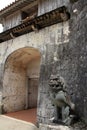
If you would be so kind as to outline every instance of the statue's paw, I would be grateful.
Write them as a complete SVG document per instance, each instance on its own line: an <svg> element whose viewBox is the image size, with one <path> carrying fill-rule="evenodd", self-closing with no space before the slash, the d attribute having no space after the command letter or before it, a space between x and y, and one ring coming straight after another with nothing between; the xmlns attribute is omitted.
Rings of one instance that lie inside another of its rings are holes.
<svg viewBox="0 0 87 130"><path fill-rule="evenodd" d="M67 125L71 125L75 123L74 122L76 116L74 115L70 115L70 116L66 118L63 122Z"/></svg>
<svg viewBox="0 0 87 130"><path fill-rule="evenodd" d="M48 120L53 123L53 120L56 118L53 117Z"/></svg>
<svg viewBox="0 0 87 130"><path fill-rule="evenodd" d="M54 118L53 123L58 123L58 120L55 120Z"/></svg>
<svg viewBox="0 0 87 130"><path fill-rule="evenodd" d="M70 119L72 118L68 117L64 120L63 121L66 125L70 125L72 120Z"/></svg>
<svg viewBox="0 0 87 130"><path fill-rule="evenodd" d="M70 117L72 120L71 124L73 124L79 121L80 117L79 119L79 116L75 115L70 115Z"/></svg>
<svg viewBox="0 0 87 130"><path fill-rule="evenodd" d="M54 118L56 117L53 117L49 119L51 123L58 123L58 121Z"/></svg>

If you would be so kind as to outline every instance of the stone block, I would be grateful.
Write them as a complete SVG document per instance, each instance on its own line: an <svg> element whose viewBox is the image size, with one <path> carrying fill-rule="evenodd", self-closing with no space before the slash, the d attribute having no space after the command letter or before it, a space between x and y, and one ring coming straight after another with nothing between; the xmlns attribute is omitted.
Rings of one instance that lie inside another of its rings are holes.
<svg viewBox="0 0 87 130"><path fill-rule="evenodd" d="M46 124L40 124L40 128L38 129L43 130L72 130L70 128L66 126L58 125Z"/></svg>

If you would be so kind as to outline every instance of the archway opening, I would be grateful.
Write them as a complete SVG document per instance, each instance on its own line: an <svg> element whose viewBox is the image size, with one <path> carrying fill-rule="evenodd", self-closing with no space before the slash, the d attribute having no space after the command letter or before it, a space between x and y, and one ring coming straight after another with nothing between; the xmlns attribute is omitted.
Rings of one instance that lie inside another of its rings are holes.
<svg viewBox="0 0 87 130"><path fill-rule="evenodd" d="M27 109L33 108L37 108L38 90L39 80L40 64L40 60L41 56L39 51L38 50L33 48L25 47L26 48L22 48L15 51L11 54L8 57L5 64L4 72L3 89L3 107L4 113L14 112Z"/></svg>

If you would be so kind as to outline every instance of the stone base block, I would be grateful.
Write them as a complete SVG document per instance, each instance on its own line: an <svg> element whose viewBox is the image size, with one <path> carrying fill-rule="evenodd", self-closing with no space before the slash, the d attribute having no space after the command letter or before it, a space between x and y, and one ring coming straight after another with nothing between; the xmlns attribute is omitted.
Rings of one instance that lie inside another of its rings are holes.
<svg viewBox="0 0 87 130"><path fill-rule="evenodd" d="M71 130L69 127L61 125L48 124L40 124L39 126L40 130Z"/></svg>
<svg viewBox="0 0 87 130"><path fill-rule="evenodd" d="M39 130L87 130L87 124L84 124L83 122L79 122L75 124L71 127L72 126L57 125L59 124L55 125L57 124L39 124Z"/></svg>

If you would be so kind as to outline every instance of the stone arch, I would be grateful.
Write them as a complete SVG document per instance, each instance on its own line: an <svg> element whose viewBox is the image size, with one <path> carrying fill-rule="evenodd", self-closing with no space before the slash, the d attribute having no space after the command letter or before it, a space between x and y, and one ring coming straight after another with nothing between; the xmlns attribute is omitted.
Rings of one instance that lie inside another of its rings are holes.
<svg viewBox="0 0 87 130"><path fill-rule="evenodd" d="M38 89L39 81L40 63L41 55L38 49L36 49L32 47L25 47L18 49L11 53L7 58L5 62L4 69L3 87L3 109L5 113L17 111L29 108L37 107L37 101Z"/></svg>

